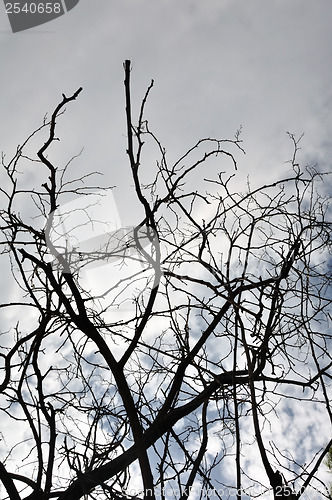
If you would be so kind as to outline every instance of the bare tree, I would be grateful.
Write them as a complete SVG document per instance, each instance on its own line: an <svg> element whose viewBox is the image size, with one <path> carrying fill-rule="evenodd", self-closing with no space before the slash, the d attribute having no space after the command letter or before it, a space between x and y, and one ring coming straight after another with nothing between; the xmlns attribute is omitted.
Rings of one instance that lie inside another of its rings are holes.
<svg viewBox="0 0 332 500"><path fill-rule="evenodd" d="M63 167L51 160L57 141L56 126L67 105L78 98L82 88L69 97L64 95L50 118L21 145L9 162L2 156L4 176L1 185L2 264L10 266L13 279L8 289L9 300L0 304L2 314L0 383L1 435L0 479L5 490L1 498L16 500L23 498L73 500L81 498L199 498L210 493L221 499L235 497L305 498L310 487L321 491L319 498L328 497L317 471L332 442L322 447L331 433L330 385L331 373L331 229L328 200L323 194L323 174L310 167L301 170L297 160L298 140L290 134L294 152L290 165L290 174L279 180L238 193L236 155L243 152L239 132L233 140L202 139L170 165L164 148L150 128L143 111L154 81L142 100L137 125L132 119L129 60L124 63L128 159L135 190L143 215L132 228L105 222L90 238L86 238L86 226L97 227L100 221L95 208L111 194L111 188L90 184L89 176L73 179L69 176L71 161ZM318 414L328 434L312 443L311 458L300 454L301 437L296 441L295 429L309 430ZM296 449L287 449L287 429L280 431L283 420L292 413ZM158 149L158 159L153 169L145 167L143 155L149 143ZM218 169L212 178L202 175L199 187L192 182L207 164ZM93 278L101 270L105 278L97 283L84 279L84 272ZM32 164L35 172L30 184L23 177ZM32 150L37 140L45 141L35 156ZM307 418L296 410L305 405Z"/></svg>
<svg viewBox="0 0 332 500"><path fill-rule="evenodd" d="M332 470L332 447L330 447L326 455L324 462L325 465L328 469L330 473ZM331 483L328 485L330 496L329 498L332 498L332 488Z"/></svg>

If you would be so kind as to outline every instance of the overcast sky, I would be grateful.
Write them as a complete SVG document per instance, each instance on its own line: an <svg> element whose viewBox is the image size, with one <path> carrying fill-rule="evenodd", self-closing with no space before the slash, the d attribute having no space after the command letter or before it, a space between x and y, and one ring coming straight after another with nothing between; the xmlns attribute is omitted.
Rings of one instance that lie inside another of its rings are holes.
<svg viewBox="0 0 332 500"><path fill-rule="evenodd" d="M12 34L3 4L0 8L1 79L0 108L1 112L0 147L9 156L26 135L39 125L44 114L52 111L61 98L62 91L68 95L82 86L84 90L77 102L69 105L66 117L61 121L58 132L63 141L61 152L65 159L85 148L75 167L84 172L97 169L107 175L107 182L118 185L116 196L120 205L130 181L125 152L125 135L123 73L122 63L126 58L132 61L133 104L136 109L152 77L156 82L147 107L147 119L166 148L171 159L175 159L200 137L232 138L239 126L243 126L242 136L247 155L239 158L239 170L242 180L249 173L252 178L263 178L267 181L284 169L291 154L291 145L286 135L286 130L298 135L305 133L302 143L302 158L327 170L331 150L332 36L332 3L328 0L269 0L234 1L226 0L120 0L82 0L71 11L55 20L36 28Z"/></svg>
<svg viewBox="0 0 332 500"><path fill-rule="evenodd" d="M156 81L145 112L150 125L165 147L171 159L175 160L201 137L232 138L241 125L246 157L238 156L239 179L244 180L249 173L254 182L268 182L287 170L292 151L286 132L304 134L300 159L304 162L316 163L321 170L331 170L332 142L332 0L87 0L80 0L79 4L68 13L51 22L29 30L12 34L3 3L0 7L1 92L0 97L0 149L10 157L17 146L40 124L46 112L51 113L63 94L69 95L82 86L83 90L76 102L68 104L66 115L60 119L58 133L61 138L61 148L55 161L64 162L84 147L84 151L73 167L79 174L98 169L105 174L105 183L118 186L115 196L124 225L131 224L130 181L126 155L123 78L123 63L126 58L132 61L133 106L136 110L152 77ZM152 168L153 163L146 162L145 169Z"/></svg>

